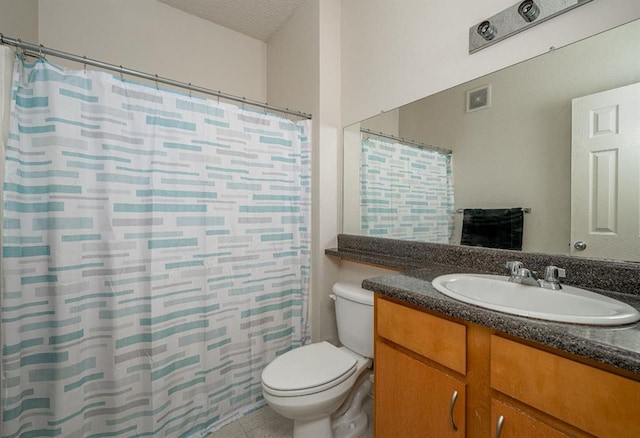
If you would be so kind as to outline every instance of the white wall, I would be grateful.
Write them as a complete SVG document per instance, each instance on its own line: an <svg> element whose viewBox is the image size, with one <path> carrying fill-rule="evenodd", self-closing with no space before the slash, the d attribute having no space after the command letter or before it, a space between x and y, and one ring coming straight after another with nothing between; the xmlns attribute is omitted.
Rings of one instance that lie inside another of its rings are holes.
<svg viewBox="0 0 640 438"><path fill-rule="evenodd" d="M399 135L399 121L400 113L399 109L393 109L393 110L385 112L374 117L362 121L361 126L362 129L366 129L377 132L381 132L392 135Z"/></svg>
<svg viewBox="0 0 640 438"><path fill-rule="evenodd" d="M315 115L318 109L319 65L319 4L315 1L306 1L287 22L284 27L271 37L267 45L267 101L273 105L292 108Z"/></svg>
<svg viewBox="0 0 640 438"><path fill-rule="evenodd" d="M362 124L357 123L344 128L343 137L343 203L342 207L343 217L342 227L343 233L354 234L361 234L361 213L360 209L361 199L361 152L362 148L361 143L361 130Z"/></svg>
<svg viewBox="0 0 640 438"><path fill-rule="evenodd" d="M0 0L0 32L10 38L15 38L30 42L38 41L38 0Z"/></svg>
<svg viewBox="0 0 640 438"><path fill-rule="evenodd" d="M338 146L342 135L340 119L340 0L310 0L303 5L277 34L268 43L268 76L269 102L280 105L292 106L313 113L312 178L312 268L310 308L312 339L336 341L336 328L332 301L328 298L332 285L338 278L339 262L324 255L325 247L336 247L336 237L340 229L341 154Z"/></svg>
<svg viewBox="0 0 640 438"><path fill-rule="evenodd" d="M317 135L314 139L316 148L312 158L315 172L313 231L314 239L312 266L313 289L311 318L313 330L313 340L336 339L336 327L334 322L334 307L329 295L333 283L338 279L339 263L324 255L325 248L337 246L337 235L341 228L341 223L342 151L339 146L342 138L340 85L341 81L340 52L340 34L341 0L314 0L319 2L319 60L318 107L316 113L316 128Z"/></svg>
<svg viewBox="0 0 640 438"><path fill-rule="evenodd" d="M640 2L636 0L594 1L471 55L468 54L468 28L514 4L515 0L493 0L477 1L455 0L346 0L342 2L342 113L345 126L472 79L547 51L552 46L559 47L640 17Z"/></svg>
<svg viewBox="0 0 640 438"><path fill-rule="evenodd" d="M183 12L155 0L39 0L39 42L49 47L162 76L263 102L266 100L266 44L262 42ZM65 63L73 68L83 68L78 63ZM61 60L55 59L56 64L64 64Z"/></svg>

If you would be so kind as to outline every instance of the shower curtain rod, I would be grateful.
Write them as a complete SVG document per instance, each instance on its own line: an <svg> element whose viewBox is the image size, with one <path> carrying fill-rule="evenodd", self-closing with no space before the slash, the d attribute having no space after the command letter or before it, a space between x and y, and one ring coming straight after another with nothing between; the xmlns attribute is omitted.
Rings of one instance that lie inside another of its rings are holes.
<svg viewBox="0 0 640 438"><path fill-rule="evenodd" d="M45 47L46 46L24 42L19 39L9 38L0 33L0 44L12 46L30 51L29 55L38 56L48 55L120 73L141 78L158 83L161 83L186 89L218 97L237 102L299 117L305 119L311 119L313 115L303 112L279 107L214 90L209 89L167 78L135 70L89 58Z"/></svg>
<svg viewBox="0 0 640 438"><path fill-rule="evenodd" d="M442 148L410 140L407 140L403 138L381 132L377 132L367 129L361 129L360 131L366 134L385 138L400 142L409 145L424 149L432 150L443 154L448 155L452 154L452 150Z"/></svg>

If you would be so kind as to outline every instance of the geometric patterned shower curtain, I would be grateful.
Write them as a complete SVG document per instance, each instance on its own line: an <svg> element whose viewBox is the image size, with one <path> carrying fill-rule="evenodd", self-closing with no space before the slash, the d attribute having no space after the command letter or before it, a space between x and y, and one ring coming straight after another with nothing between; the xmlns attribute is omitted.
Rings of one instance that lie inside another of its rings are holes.
<svg viewBox="0 0 640 438"><path fill-rule="evenodd" d="M32 64L17 59L13 83L12 116L5 160L1 339L2 437L37 436L85 437L128 436L196 436L262 404L260 372L275 357L306 342L310 258L310 121L294 122L278 116L137 83L101 72L64 70L41 59Z"/></svg>
<svg viewBox="0 0 640 438"><path fill-rule="evenodd" d="M437 243L452 243L454 227L454 198L451 154L446 154L401 143L377 138L362 138L361 145L360 189L361 233L365 235Z"/></svg>

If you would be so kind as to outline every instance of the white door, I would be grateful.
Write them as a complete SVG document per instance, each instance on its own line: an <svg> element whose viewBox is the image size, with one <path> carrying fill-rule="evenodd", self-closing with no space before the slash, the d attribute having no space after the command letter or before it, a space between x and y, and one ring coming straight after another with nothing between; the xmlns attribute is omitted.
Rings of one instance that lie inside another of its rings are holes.
<svg viewBox="0 0 640 438"><path fill-rule="evenodd" d="M572 100L572 160L571 241L572 254L589 257L640 261L640 87L639 83Z"/></svg>

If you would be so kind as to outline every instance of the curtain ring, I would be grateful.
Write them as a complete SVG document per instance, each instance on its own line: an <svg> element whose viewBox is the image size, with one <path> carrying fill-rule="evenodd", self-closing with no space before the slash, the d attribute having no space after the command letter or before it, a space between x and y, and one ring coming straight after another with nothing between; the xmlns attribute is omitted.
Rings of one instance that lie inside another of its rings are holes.
<svg viewBox="0 0 640 438"><path fill-rule="evenodd" d="M124 82L123 71L123 67L122 65L118 66L120 67L120 71L121 81Z"/></svg>
<svg viewBox="0 0 640 438"><path fill-rule="evenodd" d="M192 86L191 82L188 83L189 87L189 96L191 100L192 97Z"/></svg>
<svg viewBox="0 0 640 438"><path fill-rule="evenodd" d="M155 83L157 91L159 91L158 78L158 74L155 74Z"/></svg>
<svg viewBox="0 0 640 438"><path fill-rule="evenodd" d="M87 64L86 62L87 58L85 54L83 57L84 61L83 66L84 72L86 75L86 70Z"/></svg>
<svg viewBox="0 0 640 438"><path fill-rule="evenodd" d="M217 97L217 102L219 106L220 103L220 98L221 92L222 91L218 90Z"/></svg>
<svg viewBox="0 0 640 438"><path fill-rule="evenodd" d="M43 45L41 44L39 44L39 56L42 58L46 59L46 58L43 54L42 48L43 50Z"/></svg>

